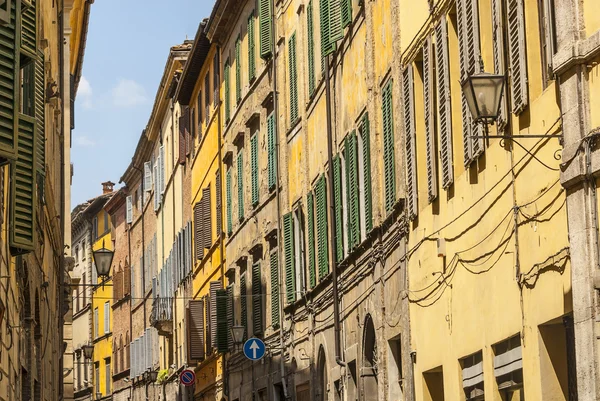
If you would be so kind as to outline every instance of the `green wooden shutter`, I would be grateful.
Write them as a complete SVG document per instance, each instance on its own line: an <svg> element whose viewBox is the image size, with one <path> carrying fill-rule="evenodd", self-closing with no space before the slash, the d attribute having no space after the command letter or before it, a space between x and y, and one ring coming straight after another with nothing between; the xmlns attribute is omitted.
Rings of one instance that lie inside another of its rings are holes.
<svg viewBox="0 0 600 401"><path fill-rule="evenodd" d="M413 73L412 64L409 64L402 73L403 118L405 125L405 152L407 191L407 205L408 217L412 220L417 216L418 212L417 179L416 142L416 132L414 102L414 96Z"/></svg>
<svg viewBox="0 0 600 401"><path fill-rule="evenodd" d="M242 37L238 36L235 46L236 71L236 103L239 104L241 100L241 38Z"/></svg>
<svg viewBox="0 0 600 401"><path fill-rule="evenodd" d="M333 169L334 191L335 218L335 222L336 254L336 260L338 263L343 260L344 256L343 225L343 205L342 198L341 167L341 163L339 155L336 155L333 159Z"/></svg>
<svg viewBox="0 0 600 401"><path fill-rule="evenodd" d="M341 0L329 0L329 25L330 23L329 32L329 40L330 46L334 44L339 40L343 38L344 32L342 24L342 19Z"/></svg>
<svg viewBox="0 0 600 401"><path fill-rule="evenodd" d="M346 182L348 209L348 243L349 249L355 248L360 242L360 224L358 166L358 153L356 132L352 131L345 141Z"/></svg>
<svg viewBox="0 0 600 401"><path fill-rule="evenodd" d="M261 267L260 263L254 263L252 266L252 302L253 324L253 335L257 336L263 333L262 300L262 295L263 293L262 288Z"/></svg>
<svg viewBox="0 0 600 401"><path fill-rule="evenodd" d="M344 28L351 24L352 20L352 0L341 0L341 13L342 25Z"/></svg>
<svg viewBox="0 0 600 401"><path fill-rule="evenodd" d="M269 192L275 189L277 177L276 168L277 168L276 147L276 135L275 118L272 112L267 119L267 136L268 158L268 182Z"/></svg>
<svg viewBox="0 0 600 401"><path fill-rule="evenodd" d="M272 34L271 23L272 15L271 4L271 0L259 0L259 25L260 47L260 54L261 58L266 59L271 57L272 53Z"/></svg>
<svg viewBox="0 0 600 401"><path fill-rule="evenodd" d="M243 155L242 150L238 153L237 162L237 183L238 189L237 187L238 201L238 218L241 222L244 218L244 182L243 159Z"/></svg>
<svg viewBox="0 0 600 401"><path fill-rule="evenodd" d="M240 312L241 318L241 324L244 328L244 339L247 335L247 320L248 322L247 313L247 278L246 273L240 274L240 298L241 314Z"/></svg>
<svg viewBox="0 0 600 401"><path fill-rule="evenodd" d="M45 135L45 82L44 59L44 51L38 51L38 57L35 62L35 105L36 127L35 136L36 134L36 162L37 172L43 175L45 174L45 144L46 140Z"/></svg>
<svg viewBox="0 0 600 401"><path fill-rule="evenodd" d="M254 10L250 15L248 19L248 71L249 81L254 80L256 76L255 59L255 40L254 17Z"/></svg>
<svg viewBox="0 0 600 401"><path fill-rule="evenodd" d="M394 83L390 80L383 90L382 99L383 127L383 131L384 149L383 153L384 161L384 203L386 212L390 212L395 204L396 189L395 176L395 166L393 117L392 90L392 84Z"/></svg>
<svg viewBox="0 0 600 401"><path fill-rule="evenodd" d="M309 95L312 97L314 93L316 84L315 76L314 59L314 31L313 8L313 0L310 0L307 7L307 33L308 37L307 41L308 51L308 77Z"/></svg>
<svg viewBox="0 0 600 401"><path fill-rule="evenodd" d="M228 58L225 64L224 68L225 86L224 102L225 104L225 123L227 124L230 119L231 110L230 99L230 63Z"/></svg>
<svg viewBox="0 0 600 401"><path fill-rule="evenodd" d="M22 9L21 16L21 52L24 53L33 59L37 58L37 30L38 32L37 23L37 4L39 0L29 0L31 6L26 9ZM20 1L18 0L13 0L13 2Z"/></svg>
<svg viewBox="0 0 600 401"><path fill-rule="evenodd" d="M322 66L324 69L324 61L325 57L335 51L336 47L335 41L331 41L330 11L331 2L336 0L320 0L320 22L321 44L321 56L323 60ZM341 28L341 21L340 26Z"/></svg>
<svg viewBox="0 0 600 401"><path fill-rule="evenodd" d="M226 175L226 200L227 206L226 204L227 210L227 234L230 235L232 234L232 227L233 223L232 218L232 185L231 168L228 168Z"/></svg>
<svg viewBox="0 0 600 401"><path fill-rule="evenodd" d="M252 205L255 207L259 204L259 191L258 168L258 134L255 134L251 139L251 175L252 197Z"/></svg>
<svg viewBox="0 0 600 401"><path fill-rule="evenodd" d="M13 255L25 253L34 249L35 239L35 206L36 202L35 181L35 144L34 135L36 120L32 117L21 115L19 119L18 150L18 159L12 163L11 197L12 225L10 232L10 243Z"/></svg>
<svg viewBox="0 0 600 401"><path fill-rule="evenodd" d="M18 49L16 43L16 21L15 17L16 9L16 1L12 1L12 6L10 11L10 24L0 24L0 102L2 109L0 116L0 156L14 160L17 156L17 145L18 119L15 118L16 112L15 107L18 107L18 98L19 84L16 78L18 75L18 65L17 61Z"/></svg>
<svg viewBox="0 0 600 401"><path fill-rule="evenodd" d="M285 261L286 283L286 300L289 305L296 300L295 275L295 263L294 240L294 233L293 214L290 212L283 216L283 226Z"/></svg>
<svg viewBox="0 0 600 401"><path fill-rule="evenodd" d="M216 228L217 238L220 239L222 230L222 191L221 172L221 168L220 166L216 173L215 181L216 203Z"/></svg>
<svg viewBox="0 0 600 401"><path fill-rule="evenodd" d="M328 238L327 205L326 180L323 174L318 180L315 186L315 190L317 222L317 250L319 274L319 279L323 279L329 272Z"/></svg>
<svg viewBox="0 0 600 401"><path fill-rule="evenodd" d="M280 309L279 301L280 303L279 290L279 276L278 259L278 255L277 250L273 250L270 254L270 272L271 294L271 324L274 328L278 328L280 324Z"/></svg>
<svg viewBox="0 0 600 401"><path fill-rule="evenodd" d="M227 310L228 296L227 290L223 289L217 289L215 293L216 301L213 297L213 300L216 304L216 346L219 353L224 353L228 352L228 339L229 335Z"/></svg>
<svg viewBox="0 0 600 401"><path fill-rule="evenodd" d="M294 124L298 117L298 94L297 75L296 52L296 35L295 33L291 35L288 43L289 69L289 85L290 107L290 124Z"/></svg>
<svg viewBox="0 0 600 401"><path fill-rule="evenodd" d="M373 229L372 202L372 194L371 171L370 140L370 125L368 115L365 113L362 118L361 123L361 136L363 147L363 172L364 180L363 184L364 192L364 200L365 204L364 208L365 220L365 230L367 234Z"/></svg>
<svg viewBox="0 0 600 401"><path fill-rule="evenodd" d="M308 215L307 219L308 229L308 256L309 278L309 284L311 289L316 286L315 244L314 205L314 196L312 191L307 194L307 211Z"/></svg>

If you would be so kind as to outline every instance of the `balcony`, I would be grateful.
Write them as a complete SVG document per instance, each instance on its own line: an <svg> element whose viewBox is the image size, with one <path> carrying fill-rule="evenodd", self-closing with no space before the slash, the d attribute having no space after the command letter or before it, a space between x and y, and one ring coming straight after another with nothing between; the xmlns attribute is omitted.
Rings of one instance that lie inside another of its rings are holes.
<svg viewBox="0 0 600 401"><path fill-rule="evenodd" d="M165 336L171 335L173 331L173 297L158 297L153 300L152 312L150 318L151 325L157 329L159 334Z"/></svg>

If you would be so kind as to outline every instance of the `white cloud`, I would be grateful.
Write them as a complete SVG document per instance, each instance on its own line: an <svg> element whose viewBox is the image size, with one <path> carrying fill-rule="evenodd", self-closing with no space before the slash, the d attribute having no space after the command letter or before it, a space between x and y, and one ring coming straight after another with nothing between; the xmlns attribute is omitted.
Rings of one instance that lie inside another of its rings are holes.
<svg viewBox="0 0 600 401"><path fill-rule="evenodd" d="M75 145L79 147L91 147L96 145L96 142L94 141L90 138L86 136L76 136L74 139Z"/></svg>
<svg viewBox="0 0 600 401"><path fill-rule="evenodd" d="M143 86L133 80L127 79L120 79L116 86L112 88L112 92L113 104L118 107L134 107L141 104L144 104L147 100L146 92Z"/></svg>
<svg viewBox="0 0 600 401"><path fill-rule="evenodd" d="M92 109L92 88L88 80L83 76L82 76L79 83L77 94L82 103L81 103L84 109Z"/></svg>

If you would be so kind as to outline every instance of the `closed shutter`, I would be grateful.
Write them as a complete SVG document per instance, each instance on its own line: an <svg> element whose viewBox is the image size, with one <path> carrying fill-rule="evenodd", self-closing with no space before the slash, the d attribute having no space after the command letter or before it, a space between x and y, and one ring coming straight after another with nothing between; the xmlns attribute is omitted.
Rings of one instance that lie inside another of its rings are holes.
<svg viewBox="0 0 600 401"><path fill-rule="evenodd" d="M260 54L261 58L266 59L271 57L273 44L272 43L271 20L272 17L271 0L258 0L259 8L259 25L260 47Z"/></svg>
<svg viewBox="0 0 600 401"><path fill-rule="evenodd" d="M284 242L285 262L286 284L286 300L289 305L296 300L295 293L296 295L295 280L295 263L294 240L294 232L293 215L291 212L283 215L283 226Z"/></svg>
<svg viewBox="0 0 600 401"><path fill-rule="evenodd" d="M506 71L506 63L504 51L504 31L503 10L503 0L492 0L491 9L492 7L492 28L494 72L495 74L504 75ZM506 127L508 114L507 95L506 97L507 89L505 86L500 105L500 112L496 123L499 130L501 131Z"/></svg>
<svg viewBox="0 0 600 401"><path fill-rule="evenodd" d="M341 2L341 13L342 25L344 28L351 24L352 20L352 0L340 0Z"/></svg>
<svg viewBox="0 0 600 401"><path fill-rule="evenodd" d="M394 137L394 122L393 113L392 90L393 82L390 80L386 85L383 91L382 98L383 130L383 137L384 147L383 151L384 165L384 203L386 212L390 213L396 201L395 162Z"/></svg>
<svg viewBox="0 0 600 401"><path fill-rule="evenodd" d="M315 76L314 55L314 31L313 0L310 0L307 7L307 31L308 39L307 37L308 57L308 78L309 96L312 97L314 93L316 84Z"/></svg>
<svg viewBox="0 0 600 401"><path fill-rule="evenodd" d="M275 189L277 177L276 168L277 170L276 145L276 135L275 118L272 112L267 119L267 134L268 168L268 182L269 192Z"/></svg>
<svg viewBox="0 0 600 401"><path fill-rule="evenodd" d="M104 332L105 334L110 332L111 331L110 324L110 305L107 301L104 305Z"/></svg>
<svg viewBox="0 0 600 401"><path fill-rule="evenodd" d="M35 192L35 141L34 137L35 125L35 119L21 114L18 119L19 123L18 146L18 157L12 166L11 195L12 224L10 230L10 245L13 249L12 251L14 255L25 253L34 249L36 231L34 226L35 218L36 190Z"/></svg>
<svg viewBox="0 0 600 401"><path fill-rule="evenodd" d="M203 95L202 97L202 92L201 88L198 92L197 101L197 107L196 107L198 111L198 131L199 135L201 132L200 128L205 117L208 117L208 115L205 116L203 115L202 104ZM207 90L206 92L208 93L211 91ZM206 75L207 78L210 75Z"/></svg>
<svg viewBox="0 0 600 401"><path fill-rule="evenodd" d="M36 162L37 172L45 176L45 148L46 144L45 125L45 81L44 58L44 51L38 50L38 56L35 62L35 105L36 127L35 136L36 134Z"/></svg>
<svg viewBox="0 0 600 401"><path fill-rule="evenodd" d="M241 314L240 312L241 318L241 323L244 328L244 338L246 338L247 332L248 319L247 314L247 276L245 272L240 275L240 298Z"/></svg>
<svg viewBox="0 0 600 401"><path fill-rule="evenodd" d="M17 145L17 123L15 107L18 107L18 101L16 95L17 88L20 88L18 81L15 77L18 72L16 60L17 62L18 49L16 45L16 21L15 17L16 7L16 1L12 0L12 8L8 11L10 15L10 24L0 24L0 101L3 111L0 115L0 156L12 159L16 159ZM73 116L74 110L71 110Z"/></svg>
<svg viewBox="0 0 600 401"><path fill-rule="evenodd" d="M205 318L206 320L205 337L206 355L211 355L213 351L213 338L216 338L213 334L213 327L216 327L212 322L212 318L211 311L213 310L214 304L211 304L211 296L204 296L205 310Z"/></svg>
<svg viewBox="0 0 600 401"><path fill-rule="evenodd" d="M221 170L220 166L216 173L215 183L216 199L216 228L217 238L220 240L222 231L222 191Z"/></svg>
<svg viewBox="0 0 600 401"><path fill-rule="evenodd" d="M237 161L237 178L238 210L238 218L241 222L244 218L244 182L243 159L242 148L238 154Z"/></svg>
<svg viewBox="0 0 600 401"><path fill-rule="evenodd" d="M278 255L277 250L273 250L270 254L270 273L271 295L271 324L274 329L278 328L280 325L280 308L279 301L280 303L279 288L279 278Z"/></svg>
<svg viewBox="0 0 600 401"><path fill-rule="evenodd" d="M241 100L241 39L239 35L235 45L236 72L236 103L239 104Z"/></svg>
<svg viewBox="0 0 600 401"><path fill-rule="evenodd" d="M413 70L412 65L408 65L402 73L402 88L405 129L406 162L407 186L407 206L409 218L413 219L418 215L417 176L416 145L416 133L414 103L414 93Z"/></svg>
<svg viewBox="0 0 600 401"><path fill-rule="evenodd" d="M149 162L145 162L144 165L144 189L147 193L148 192L152 190L152 174L151 163Z"/></svg>
<svg viewBox="0 0 600 401"><path fill-rule="evenodd" d="M204 257L203 234L203 222L204 224L202 213L202 200L194 205L194 244L195 248L196 258L198 261Z"/></svg>
<svg viewBox="0 0 600 401"><path fill-rule="evenodd" d="M442 187L446 189L453 184L453 158L451 108L450 87L449 54L447 36L447 21L444 15L435 27L435 41L436 48L435 53L437 100L438 118Z"/></svg>
<svg viewBox="0 0 600 401"><path fill-rule="evenodd" d="M437 158L435 136L435 110L434 101L433 62L433 48L431 35L426 40L423 49L423 88L426 140L426 156L427 174L428 196L429 203L437 197Z"/></svg>
<svg viewBox="0 0 600 401"><path fill-rule="evenodd" d="M154 179L154 198L153 196L154 202L154 210L157 211L159 207L159 202L160 196L158 190L158 182L159 178L158 171L158 166L156 161L153 167L153 169L154 175L153 173Z"/></svg>
<svg viewBox="0 0 600 401"><path fill-rule="evenodd" d="M208 127L208 123L210 119L211 104L210 101L210 76L208 73L205 77L204 86L204 93L205 91L204 101L205 115L206 127ZM214 87L215 94L219 94L219 82L213 83ZM198 129L199 137L198 142L200 142L202 137L201 132L201 124L199 121L199 131ZM219 66L218 64L212 67L218 70ZM218 76L218 72L215 70L215 76ZM218 57L218 55L215 55L215 61Z"/></svg>
<svg viewBox="0 0 600 401"><path fill-rule="evenodd" d="M225 64L224 69L225 91L224 97L225 109L225 124L229 123L231 111L230 98L230 63L229 58Z"/></svg>
<svg viewBox="0 0 600 401"><path fill-rule="evenodd" d="M315 249L315 239L314 196L313 192L309 192L307 195L307 215L308 233L308 260L309 280L309 284L311 289L316 286L316 272Z"/></svg>
<svg viewBox="0 0 600 401"><path fill-rule="evenodd" d="M316 183L315 187L316 209L317 237L317 251L319 274L319 279L323 279L329 272L328 238L327 229L328 225L327 218L327 205L326 182L325 176L323 174Z"/></svg>
<svg viewBox="0 0 600 401"><path fill-rule="evenodd" d="M290 124L293 125L296 121L298 117L298 88L297 79L296 56L296 35L295 33L291 35L288 44L289 70L289 85L290 107Z"/></svg>
<svg viewBox="0 0 600 401"><path fill-rule="evenodd" d="M332 53L336 48L335 42L331 43L330 36L331 38L330 15L330 2L333 0L320 0L319 4L320 18L321 56L323 61L322 65L323 69L326 56Z"/></svg>
<svg viewBox="0 0 600 401"><path fill-rule="evenodd" d="M234 302L233 289L233 285L228 285L226 290L227 294L227 344L228 348L233 348L233 337L231 334L231 329L234 325Z"/></svg>
<svg viewBox="0 0 600 401"><path fill-rule="evenodd" d="M218 289L215 293L216 305L215 310L216 326L216 330L214 330L216 337L215 345L219 353L224 353L228 352L228 336L229 338L228 329L227 304L228 297L227 290L222 289Z"/></svg>
<svg viewBox="0 0 600 401"><path fill-rule="evenodd" d="M329 5L328 10L329 8L329 42L330 46L334 45L339 40L343 38L342 16L341 3L344 0L328 0Z"/></svg>
<svg viewBox="0 0 600 401"><path fill-rule="evenodd" d="M21 18L21 51L35 60L37 48L37 34L38 30L37 23L37 10L38 0L29 0L31 6L25 9L23 6L21 9L22 13ZM14 3L19 0L13 0Z"/></svg>
<svg viewBox="0 0 600 401"><path fill-rule="evenodd" d="M204 248L210 249L212 245L212 226L211 203L211 193L210 186L203 189L202 193L203 211L202 209L203 227L203 244Z"/></svg>
<svg viewBox="0 0 600 401"><path fill-rule="evenodd" d="M349 249L354 249L360 242L360 221L359 198L358 165L358 146L356 132L353 130L346 140L345 152L346 168L346 179L347 199L349 204L348 213L348 243Z"/></svg>
<svg viewBox="0 0 600 401"><path fill-rule="evenodd" d="M338 263L342 261L344 257L344 253L343 226L344 226L343 217L344 209L343 211L341 172L341 163L339 155L335 155L333 159L333 169L334 191L335 221L336 255L336 260Z"/></svg>
<svg viewBox="0 0 600 401"><path fill-rule="evenodd" d="M219 52L215 52L213 59L213 69L212 67L213 75L213 96L215 107L219 104L220 100L220 89L221 85L220 76L221 71L220 68L220 61ZM205 90L208 90L208 85L205 85ZM205 105L207 105L210 103L206 100ZM207 117L208 119L208 112ZM208 73L207 76L208 78Z"/></svg>
<svg viewBox="0 0 600 401"><path fill-rule="evenodd" d="M209 315L211 324L210 330L212 342L211 343L213 347L217 347L217 311L217 292L222 289L222 285L220 281L211 281L209 285L210 299L210 311Z"/></svg>
<svg viewBox="0 0 600 401"><path fill-rule="evenodd" d="M133 220L133 209L132 211L133 205L132 200L132 196L127 196L126 199L126 223L131 224Z"/></svg>
<svg viewBox="0 0 600 401"><path fill-rule="evenodd" d="M363 174L364 180L363 184L364 194L364 203L365 231L367 234L373 229L372 204L372 194L371 171L370 140L370 125L368 115L366 112L361 119L361 136L363 148L362 150L363 166Z"/></svg>
<svg viewBox="0 0 600 401"><path fill-rule="evenodd" d="M248 24L247 28L248 32L248 73L249 81L254 80L256 76L255 69L255 40L254 17L254 12L253 10L248 19Z"/></svg>
<svg viewBox="0 0 600 401"><path fill-rule="evenodd" d="M160 146L159 151L160 159L159 157L160 162L159 166L160 174L160 191L161 195L164 192L165 188L165 163L164 146Z"/></svg>
<svg viewBox="0 0 600 401"><path fill-rule="evenodd" d="M252 303L253 325L253 332L255 337L263 333L262 299L262 295L263 293L262 288L261 267L260 263L254 263L252 266Z"/></svg>
<svg viewBox="0 0 600 401"><path fill-rule="evenodd" d="M252 204L255 208L258 204L259 200L259 192L258 169L258 134L255 134L251 139L251 175L252 197Z"/></svg>
<svg viewBox="0 0 600 401"><path fill-rule="evenodd" d="M187 314L187 320L186 324L188 335L187 341L188 347L188 359L191 361L201 361L205 359L204 336L204 310L205 308L203 300L190 300L188 305Z"/></svg>
<svg viewBox="0 0 600 401"><path fill-rule="evenodd" d="M511 93L512 113L519 114L524 110L528 103L527 71L526 58L525 19L523 0L507 0L507 7L508 41L511 86Z"/></svg>
<svg viewBox="0 0 600 401"><path fill-rule="evenodd" d="M177 160L179 164L184 164L186 156L185 141L186 135L187 137L187 132L185 120L189 118L187 114L189 113L189 108L185 105L182 110L182 115L179 120L179 125L178 148L178 160ZM193 124L193 121L190 123Z"/></svg>
<svg viewBox="0 0 600 401"><path fill-rule="evenodd" d="M226 200L227 206L226 204L227 210L227 234L231 236L232 230L232 188L231 190L232 183L231 172L231 168L228 168L226 175Z"/></svg>

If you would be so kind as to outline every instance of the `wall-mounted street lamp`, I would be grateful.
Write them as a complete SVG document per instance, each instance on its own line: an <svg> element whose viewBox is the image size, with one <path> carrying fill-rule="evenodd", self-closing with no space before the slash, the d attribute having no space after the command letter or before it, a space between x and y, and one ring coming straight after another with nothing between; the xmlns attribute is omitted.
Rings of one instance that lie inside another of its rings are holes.
<svg viewBox="0 0 600 401"><path fill-rule="evenodd" d="M93 356L94 348L95 347L91 344L86 344L81 347L83 352L84 358L88 360L91 360Z"/></svg>
<svg viewBox="0 0 600 401"><path fill-rule="evenodd" d="M466 99L467 103L475 122L495 122L499 116L500 112L501 100L506 78L502 75L499 75L482 72L470 76L465 79L462 84L462 89Z"/></svg>
<svg viewBox="0 0 600 401"><path fill-rule="evenodd" d="M102 277L107 278L109 275L112 262L114 255L114 251L105 248L105 244L103 239L102 248L92 252L94 261L96 268L98 277Z"/></svg>
<svg viewBox="0 0 600 401"><path fill-rule="evenodd" d="M245 328L244 326L236 325L231 327L231 335L235 346L238 347L242 344L244 340Z"/></svg>
<svg viewBox="0 0 600 401"><path fill-rule="evenodd" d="M149 401L148 388L151 384L155 383L158 377L158 370L155 370L150 368L144 372L143 377L146 382L145 389L146 401Z"/></svg>

